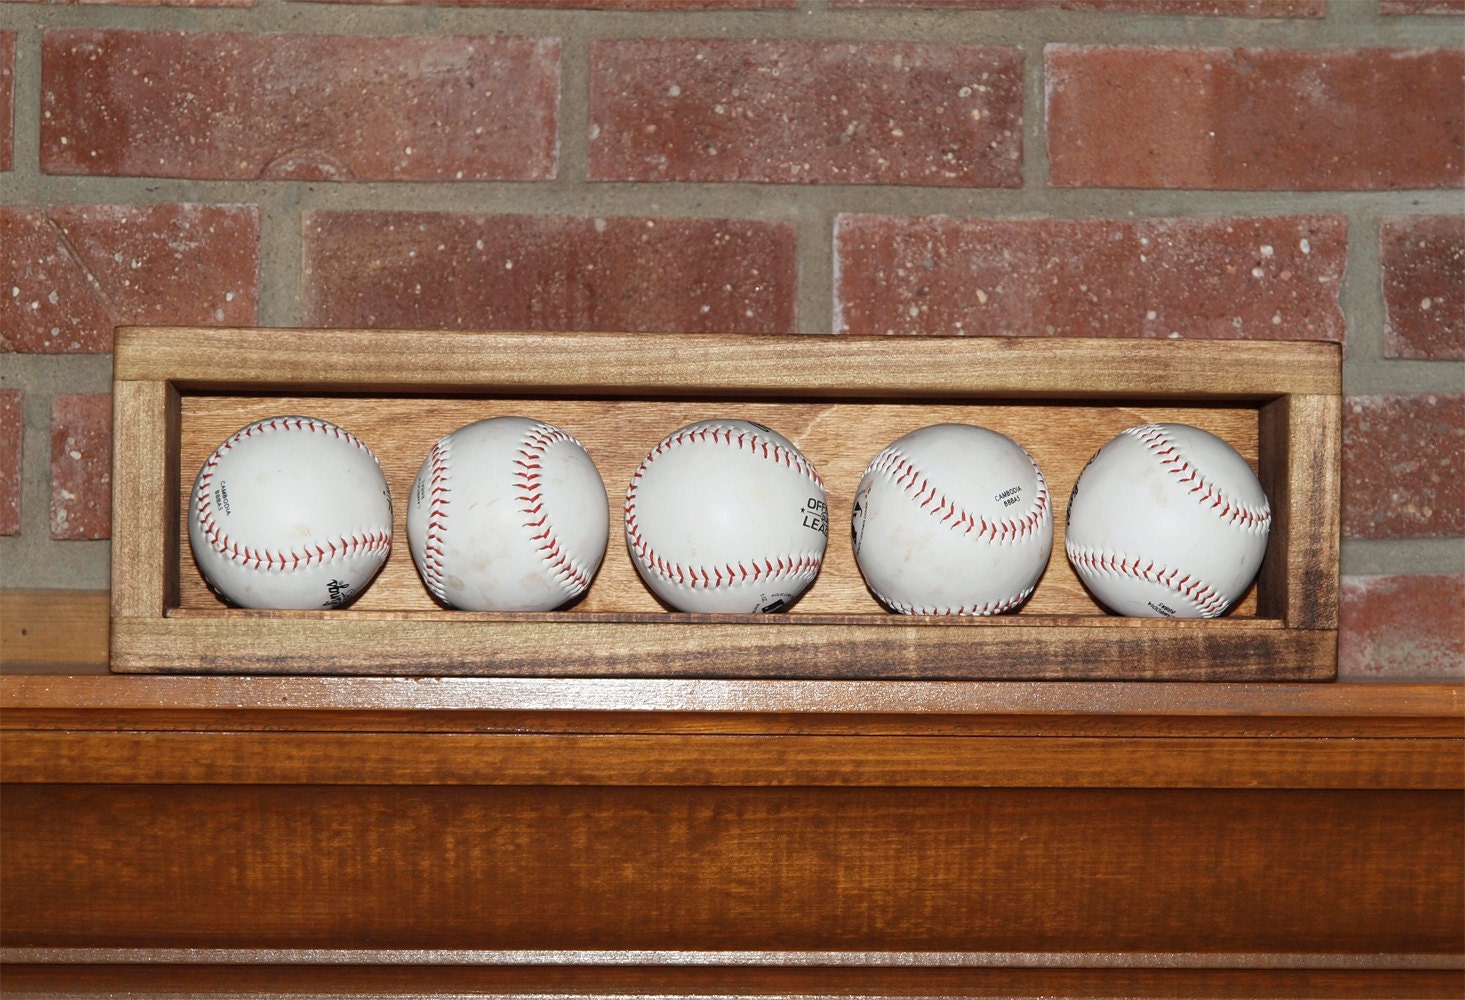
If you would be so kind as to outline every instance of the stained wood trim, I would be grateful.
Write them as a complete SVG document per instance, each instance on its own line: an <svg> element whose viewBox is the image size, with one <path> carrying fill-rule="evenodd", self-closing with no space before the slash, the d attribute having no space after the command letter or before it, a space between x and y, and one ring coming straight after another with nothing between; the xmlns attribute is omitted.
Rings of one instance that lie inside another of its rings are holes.
<svg viewBox="0 0 1465 1000"><path fill-rule="evenodd" d="M511 678L400 678L69 675L0 676L0 729L388 731L451 732L514 731L605 733L846 733L850 734L1329 737L1459 737L1465 729L1465 684L1193 684L1074 682L752 681Z"/></svg>
<svg viewBox="0 0 1465 1000"><path fill-rule="evenodd" d="M259 673L462 676L497 675L807 678L989 678L995 674L1022 679L1143 679L1241 681L1254 677L1295 680L1331 680L1336 665L1336 632L1279 628L1273 623L1237 619L1218 622L1033 616L1012 622L975 619L920 625L898 616L836 620L812 616L747 616L748 621L682 621L683 615L619 616L610 621L571 614L532 618L457 616L445 622L433 612L400 614L350 611L332 616L310 612L239 615L181 612L158 618L113 620L112 669L146 673ZM1165 656L1154 656L1152 643L1163 643Z"/></svg>
<svg viewBox="0 0 1465 1000"><path fill-rule="evenodd" d="M165 382L133 383L114 381L114 424L113 517L111 543L113 566L128 565L133 571L113 574L112 615L121 618L161 616L165 607L178 603L177 575L168 571L177 564L180 544L175 529L179 514L176 492L159 488L159 484L178 482L178 460L176 445L180 418L180 397L176 388Z"/></svg>
<svg viewBox="0 0 1465 1000"><path fill-rule="evenodd" d="M811 733L969 735L985 734L1174 736L1459 737L1465 729L1465 684L1189 684L1076 682L735 681L645 679L248 677L214 676L15 676L0 677L0 728L12 729L386 731L464 732L485 731L700 733Z"/></svg>
<svg viewBox="0 0 1465 1000"><path fill-rule="evenodd" d="M984 394L1005 399L1058 393L1084 397L1118 393L1149 398L1160 386L1170 397L1213 394L1220 383L1236 398L1262 399L1288 393L1338 394L1342 388L1336 343L1230 341L1222 353L1206 341L1139 340L1126 342L1122 359L1105 341L1088 338L924 338L919 353L901 338L691 334L655 338L656 351L647 351L650 335L618 333L562 333L323 330L123 327L116 331L114 377L119 381L166 381L247 387L261 385L391 392L463 392L465 372L492 372L497 391L594 391L618 395L699 391L796 394L809 397L858 397L873 393L903 397ZM504 366L508 354L535 359L533 364ZM605 372L616 372L615 386L606 386ZM300 350L306 334L313 349Z"/></svg>
<svg viewBox="0 0 1465 1000"><path fill-rule="evenodd" d="M1461 818L1458 793L1437 791L799 788L340 787L91 785L8 786L4 944L15 946L372 948L853 951L1158 952L1452 954L1461 953Z"/></svg>
<svg viewBox="0 0 1465 1000"><path fill-rule="evenodd" d="M858 966L699 966L427 965L179 965L136 963L128 965L6 964L3 969L8 995L82 998L120 995L219 996L404 996L418 997L521 996L579 998L609 994L654 997L758 996L763 997L838 998L865 995L971 998L1029 996L1080 998L1149 997L1402 997L1459 999L1459 970L1372 968L1347 969L1233 968L1145 968Z"/></svg>
<svg viewBox="0 0 1465 1000"><path fill-rule="evenodd" d="M108 659L109 595L108 591L0 589L0 663L7 669L17 668L21 664L41 664L105 665Z"/></svg>
<svg viewBox="0 0 1465 1000"><path fill-rule="evenodd" d="M1293 628L1336 630L1338 626L1340 517L1337 499L1341 485L1341 401L1337 395L1292 395L1270 402L1260 411L1259 448L1268 458L1260 463L1264 489L1273 502L1274 522L1263 567L1264 585L1258 589L1265 597L1260 613L1282 619Z"/></svg>
<svg viewBox="0 0 1465 1000"><path fill-rule="evenodd" d="M1465 956L1448 954L1388 954L1244 952L960 951L756 951L520 949L129 948L0 947L0 962L11 964L404 965L435 966L472 965L531 966L836 967L1168 969L1465 969Z"/></svg>
<svg viewBox="0 0 1465 1000"><path fill-rule="evenodd" d="M213 733L7 733L0 780L17 783L208 784L743 786L804 787L1361 788L1465 789L1465 740L1204 739L836 736Z"/></svg>

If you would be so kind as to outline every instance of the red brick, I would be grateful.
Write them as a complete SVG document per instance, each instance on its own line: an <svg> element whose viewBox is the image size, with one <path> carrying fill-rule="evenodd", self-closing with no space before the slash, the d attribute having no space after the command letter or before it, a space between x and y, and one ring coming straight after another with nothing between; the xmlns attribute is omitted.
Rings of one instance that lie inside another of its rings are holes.
<svg viewBox="0 0 1465 1000"><path fill-rule="evenodd" d="M1383 15L1446 14L1465 14L1465 0L1379 0L1379 13Z"/></svg>
<svg viewBox="0 0 1465 1000"><path fill-rule="evenodd" d="M260 218L255 206L167 205L152 206L80 205L43 208L0 208L0 295L0 350L33 353L105 353L111 350L115 325L254 325L257 310Z"/></svg>
<svg viewBox="0 0 1465 1000"><path fill-rule="evenodd" d="M1280 18L1303 17L1316 18L1326 16L1326 0L830 0L830 6L837 8L874 8L889 7L940 10L1030 10L1053 9L1101 13L1147 13L1192 16L1219 16Z"/></svg>
<svg viewBox="0 0 1465 1000"><path fill-rule="evenodd" d="M1465 395L1431 394L1410 396L1351 396L1344 400L1341 515L1344 537L1386 539L1465 536Z"/></svg>
<svg viewBox="0 0 1465 1000"><path fill-rule="evenodd" d="M1380 223L1380 257L1386 313L1386 357L1435 360L1465 359L1465 217L1457 216L1388 217Z"/></svg>
<svg viewBox="0 0 1465 1000"><path fill-rule="evenodd" d="M475 37L360 37L313 35L262 35L72 29L48 31L43 38L41 160L46 173L215 179L378 180L545 179L556 173L559 42L555 39Z"/></svg>
<svg viewBox="0 0 1465 1000"><path fill-rule="evenodd" d="M1053 46L1046 53L1048 136L1052 184L1065 187L1176 188L1251 190L1340 190L1455 187L1465 183L1465 105L1459 98L1465 79L1465 51L1454 49L1391 50L1387 49L1314 50Z"/></svg>
<svg viewBox="0 0 1465 1000"><path fill-rule="evenodd" d="M15 32L0 32L0 171L12 170L13 165L13 104Z"/></svg>
<svg viewBox="0 0 1465 1000"><path fill-rule="evenodd" d="M869 216L838 216L835 231L835 332L857 334L926 334L1343 340L1346 325L1337 299L1347 253L1346 221L1337 217L1177 218L1140 221Z"/></svg>
<svg viewBox="0 0 1465 1000"><path fill-rule="evenodd" d="M23 395L19 389L0 389L0 536L13 536L21 533L21 487L23 471Z"/></svg>
<svg viewBox="0 0 1465 1000"><path fill-rule="evenodd" d="M53 398L51 412L51 537L57 539L101 539L110 537L112 452L112 396L105 394L60 395Z"/></svg>
<svg viewBox="0 0 1465 1000"><path fill-rule="evenodd" d="M987 187L1021 186L1022 116L1022 52L1017 48L887 43L860 44L801 41L638 39L593 42L590 51L590 148L588 175L594 180L880 184Z"/></svg>
<svg viewBox="0 0 1465 1000"><path fill-rule="evenodd" d="M1465 574L1443 575L1345 576L1340 582L1339 676L1343 679L1420 680L1465 680Z"/></svg>
<svg viewBox="0 0 1465 1000"><path fill-rule="evenodd" d="M797 232L792 224L702 219L594 218L371 212L313 212L305 220L305 320L313 325L415 328L786 333L795 331Z"/></svg>

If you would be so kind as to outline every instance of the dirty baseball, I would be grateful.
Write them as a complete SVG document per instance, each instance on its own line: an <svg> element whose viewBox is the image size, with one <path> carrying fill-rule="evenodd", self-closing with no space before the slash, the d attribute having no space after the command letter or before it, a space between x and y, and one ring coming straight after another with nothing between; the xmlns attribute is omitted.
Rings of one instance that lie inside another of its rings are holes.
<svg viewBox="0 0 1465 1000"><path fill-rule="evenodd" d="M653 593L674 610L717 613L779 612L785 610L812 584L820 569L827 545L828 514L822 478L793 443L771 429L744 419L698 421L671 433L651 449L632 477L625 502L626 541L636 570Z"/></svg>
<svg viewBox="0 0 1465 1000"><path fill-rule="evenodd" d="M429 592L440 602L456 609L480 611L550 611L576 599L588 588L603 561L609 533L608 495L595 464L578 440L555 426L526 417L504 416L477 421L441 438L431 449L415 479L407 510L406 529L414 563Z"/></svg>
<svg viewBox="0 0 1465 1000"><path fill-rule="evenodd" d="M1068 559L1085 586L1102 605L1124 616L1210 618L1221 614L1242 597L1256 575L1265 555L1272 517L1267 495L1246 460L1229 443L1202 429L1183 424L1167 423L1129 427L1099 449L1079 476L1069 502L1065 542Z"/></svg>
<svg viewBox="0 0 1465 1000"><path fill-rule="evenodd" d="M1053 538L1053 517L1047 484L1037 464L1020 444L994 430L963 424L937 424L905 434L874 457L859 481L852 518L853 544L857 563L869 589L886 607L905 614L990 615L1013 611L1029 598L1048 564Z"/></svg>
<svg viewBox="0 0 1465 1000"><path fill-rule="evenodd" d="M352 603L369 584L388 558L392 537L392 507L387 481L375 456L361 440L334 424L311 417L288 415L259 420L230 435L204 462L189 497L188 535L196 564L212 590L238 607L272 609L334 609Z"/></svg>

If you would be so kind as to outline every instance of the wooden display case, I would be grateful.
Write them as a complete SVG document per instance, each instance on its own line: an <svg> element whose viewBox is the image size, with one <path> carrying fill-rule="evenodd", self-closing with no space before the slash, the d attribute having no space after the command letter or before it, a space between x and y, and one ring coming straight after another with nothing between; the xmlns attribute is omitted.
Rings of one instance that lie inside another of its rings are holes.
<svg viewBox="0 0 1465 1000"><path fill-rule="evenodd" d="M1337 345L1312 343L770 336L464 333L338 330L123 328L116 336L111 669L130 672L893 678L1064 678L1321 681L1335 676L1341 369ZM395 549L377 580L353 606L340 611L262 612L227 608L207 588L191 559L186 532L186 494L205 457L235 430L256 419L288 413L318 416L351 430L378 453L397 503ZM405 495L434 440L471 421L502 414L528 415L560 426L585 444L607 484L612 543L589 593L568 609L536 614L469 613L436 606L417 576L405 543ZM625 487L638 462L665 433L711 416L754 419L790 438L822 473L832 526L824 565L813 587L785 614L695 616L660 606L634 572L621 532ZM1126 426L1153 421L1193 423L1227 440L1253 464L1272 503L1275 522L1255 586L1225 617L1212 620L1141 620L1108 615L1087 593L1063 556L1063 523L1069 490L1093 451ZM910 429L947 420L987 426L1022 442L1045 472L1055 507L1054 553L1034 596L1017 614L986 618L902 616L887 612L863 585L848 539L853 493L864 467L879 450Z"/></svg>

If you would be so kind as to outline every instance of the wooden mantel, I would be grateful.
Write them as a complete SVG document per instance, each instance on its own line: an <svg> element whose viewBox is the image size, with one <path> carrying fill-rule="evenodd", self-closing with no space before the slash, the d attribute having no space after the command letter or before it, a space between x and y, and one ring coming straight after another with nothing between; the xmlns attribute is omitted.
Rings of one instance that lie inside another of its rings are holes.
<svg viewBox="0 0 1465 1000"><path fill-rule="evenodd" d="M1465 981L1465 688L1459 685L1270 684L134 676L33 674L1 677L4 979L6 995L139 991L463 994L851 994L1126 996L1458 996Z"/></svg>

